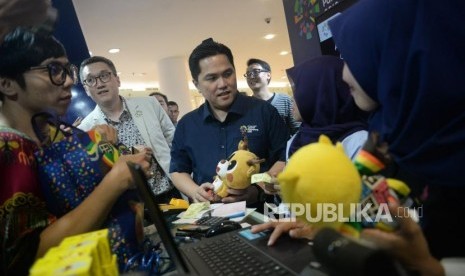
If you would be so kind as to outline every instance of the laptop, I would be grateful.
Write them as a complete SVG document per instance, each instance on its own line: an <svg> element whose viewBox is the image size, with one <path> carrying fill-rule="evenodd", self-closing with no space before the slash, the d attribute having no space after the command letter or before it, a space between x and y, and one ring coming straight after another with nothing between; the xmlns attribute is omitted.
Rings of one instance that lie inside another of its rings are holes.
<svg viewBox="0 0 465 276"><path fill-rule="evenodd" d="M183 275L298 275L305 269L307 273L310 262L315 261L312 248L308 241L297 239L292 239L288 236L282 236L273 247L267 246L269 233L251 233L250 228L241 229L223 234L210 238L204 238L197 242L182 245L177 247L170 228L164 218L163 213L160 209L147 181L144 173L139 165L127 162L134 179L136 187L148 210L149 215L154 223L164 247L175 265L178 274Z"/></svg>

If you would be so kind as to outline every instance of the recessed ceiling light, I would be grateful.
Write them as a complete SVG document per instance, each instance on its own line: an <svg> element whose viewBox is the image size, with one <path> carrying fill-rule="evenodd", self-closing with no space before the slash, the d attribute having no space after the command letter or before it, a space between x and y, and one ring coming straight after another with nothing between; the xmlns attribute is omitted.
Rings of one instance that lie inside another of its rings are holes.
<svg viewBox="0 0 465 276"><path fill-rule="evenodd" d="M113 54L116 53L120 52L120 49L118 48L111 48L113 49L109 49L108 52Z"/></svg>
<svg viewBox="0 0 465 276"><path fill-rule="evenodd" d="M268 40L269 40L274 38L275 36L275 34L268 34L263 37Z"/></svg>
<svg viewBox="0 0 465 276"><path fill-rule="evenodd" d="M281 50L280 55L286 55L290 53L287 51L282 51Z"/></svg>

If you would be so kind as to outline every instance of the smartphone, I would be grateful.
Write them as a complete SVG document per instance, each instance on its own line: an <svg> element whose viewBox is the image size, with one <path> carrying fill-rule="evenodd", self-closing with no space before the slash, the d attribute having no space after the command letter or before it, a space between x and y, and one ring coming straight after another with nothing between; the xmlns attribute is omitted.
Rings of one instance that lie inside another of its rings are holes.
<svg viewBox="0 0 465 276"><path fill-rule="evenodd" d="M210 229L210 226L204 225L183 225L185 226L178 227L177 230L186 232L190 232L205 233Z"/></svg>

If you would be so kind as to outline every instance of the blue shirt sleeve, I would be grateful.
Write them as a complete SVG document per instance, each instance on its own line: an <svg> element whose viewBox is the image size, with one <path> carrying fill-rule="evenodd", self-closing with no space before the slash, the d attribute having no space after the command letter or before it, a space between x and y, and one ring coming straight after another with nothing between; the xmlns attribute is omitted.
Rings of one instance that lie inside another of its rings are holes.
<svg viewBox="0 0 465 276"><path fill-rule="evenodd" d="M186 135L185 134L186 130L185 126L186 126L185 122L181 120L176 128L172 144L171 150L170 173L177 172L192 173L192 162L186 150L184 143Z"/></svg>
<svg viewBox="0 0 465 276"><path fill-rule="evenodd" d="M268 108L269 115L268 125L269 123L268 134L268 138L270 142L269 154L270 162L268 162L270 168L276 161L281 161L285 162L286 160L285 151L286 153L286 145L287 141L290 136L288 127L285 124L281 118L278 112L274 107L270 105L273 108Z"/></svg>

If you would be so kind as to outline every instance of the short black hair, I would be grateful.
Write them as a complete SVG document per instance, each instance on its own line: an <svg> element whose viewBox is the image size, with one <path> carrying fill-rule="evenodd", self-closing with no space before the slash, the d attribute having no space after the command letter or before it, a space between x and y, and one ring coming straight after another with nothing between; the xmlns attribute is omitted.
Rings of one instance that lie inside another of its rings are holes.
<svg viewBox="0 0 465 276"><path fill-rule="evenodd" d="M163 97L164 100L166 105L168 105L168 100L167 96L160 92L153 92L148 95L150 96L159 96Z"/></svg>
<svg viewBox="0 0 465 276"><path fill-rule="evenodd" d="M49 34L33 32L25 28L17 28L6 35L3 41L0 45L0 76L11 79L17 82L22 89L25 89L25 82L23 74L25 72L31 67L39 65L46 59L53 58L66 57L67 55L64 46L54 37ZM4 95L0 92L0 101L2 101Z"/></svg>
<svg viewBox="0 0 465 276"><path fill-rule="evenodd" d="M260 59L254 58L252 58L247 61L247 67L253 64L258 64L265 70L269 72L271 72L271 68L269 64L265 61ZM271 79L272 78L268 79L268 84L270 83Z"/></svg>
<svg viewBox="0 0 465 276"><path fill-rule="evenodd" d="M199 62L203 59L212 56L220 54L224 54L235 69L233 57L231 50L225 45L218 42L215 42L211 37L202 41L202 43L197 46L192 52L189 57L189 67L193 80L198 81L198 77L200 73L200 69Z"/></svg>
<svg viewBox="0 0 465 276"><path fill-rule="evenodd" d="M264 69L270 72L271 72L271 68L269 64L265 61L260 59L254 58L252 58L247 61L247 66L250 66L252 64L258 64Z"/></svg>
<svg viewBox="0 0 465 276"><path fill-rule="evenodd" d="M109 59L105 57L101 56L93 56L91 57L86 59L82 61L80 65L80 69L79 74L81 78L81 83L83 80L83 76L82 71L85 66L91 64L101 62L107 64L112 72L115 76L117 75L117 71L115 66L113 62Z"/></svg>
<svg viewBox="0 0 465 276"><path fill-rule="evenodd" d="M178 108L178 104L174 101L168 101L168 106L177 106Z"/></svg>

